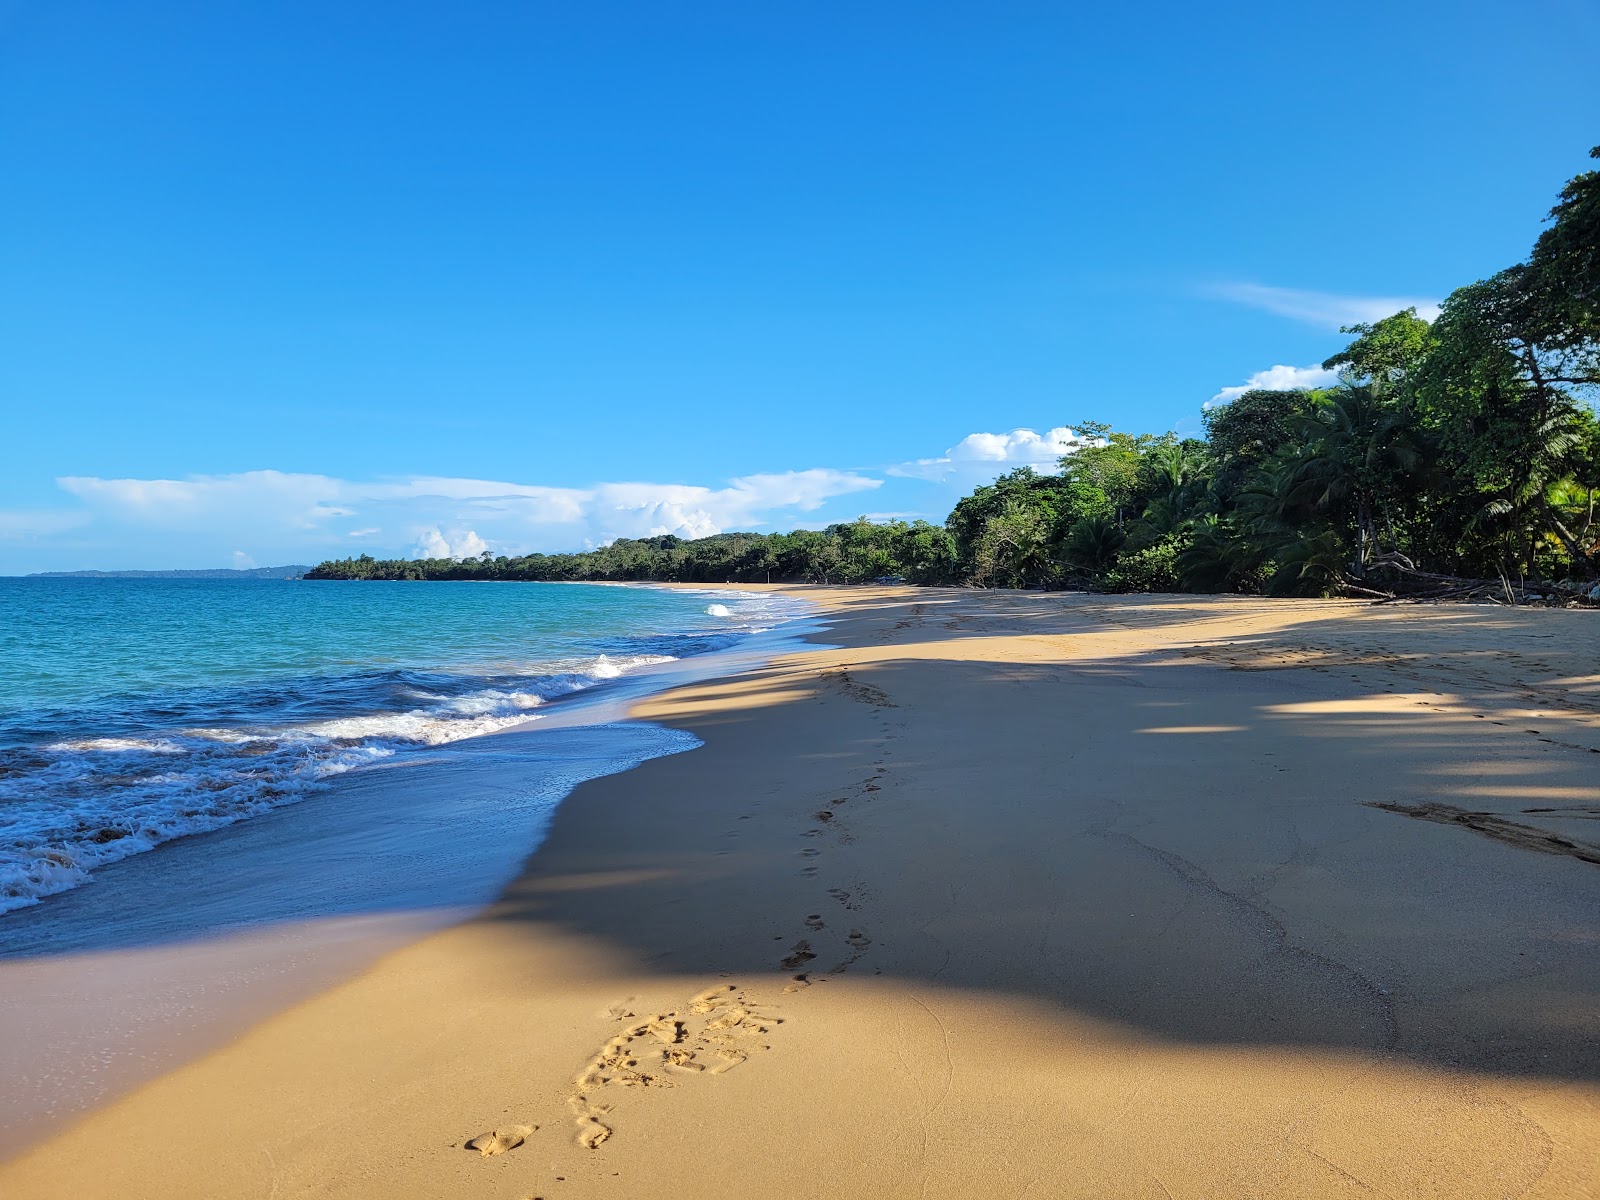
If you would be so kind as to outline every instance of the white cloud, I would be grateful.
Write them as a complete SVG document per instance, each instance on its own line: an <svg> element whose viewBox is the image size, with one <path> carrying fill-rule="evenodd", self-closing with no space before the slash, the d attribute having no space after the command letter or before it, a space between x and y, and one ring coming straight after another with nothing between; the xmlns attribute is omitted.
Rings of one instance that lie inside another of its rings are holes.
<svg viewBox="0 0 1600 1200"><path fill-rule="evenodd" d="M231 565L236 569L254 569L257 565L255 560L248 554L240 550L234 550L231 555Z"/></svg>
<svg viewBox="0 0 1600 1200"><path fill-rule="evenodd" d="M1247 283L1228 283L1206 289L1212 295L1334 331L1349 325L1374 322L1413 306L1420 317L1432 321L1439 315L1438 301L1414 297L1360 297Z"/></svg>
<svg viewBox="0 0 1600 1200"><path fill-rule="evenodd" d="M423 529L411 551L411 557L435 559L440 558L458 559L475 558L490 547L474 530L464 530L447 535L438 527Z"/></svg>
<svg viewBox="0 0 1600 1200"><path fill-rule="evenodd" d="M1328 387L1337 382L1339 377L1336 371L1313 365L1302 367L1276 365L1251 375L1244 384L1224 388L1211 398L1205 407L1225 403L1250 390L1290 390Z"/></svg>
<svg viewBox="0 0 1600 1200"><path fill-rule="evenodd" d="M1007 433L974 433L968 435L938 458L919 459L888 468L888 474L939 481L993 478L1018 466L1029 466L1044 473L1054 473L1059 469L1058 460L1083 443L1072 429L1063 426L1050 429L1042 435L1031 429L1019 428Z"/></svg>
<svg viewBox="0 0 1600 1200"><path fill-rule="evenodd" d="M599 483L582 489L464 478L419 476L361 482L320 475L262 471L161 480L64 477L57 483L84 503L86 512L78 518L108 526L185 533L198 546L206 536L226 541L219 555L242 543L258 558L313 553L320 547L334 553L352 537L368 537L385 528L410 530L414 545L385 547L385 551L449 557L473 556L489 547L508 553L599 545L616 539L670 533L694 538L731 529L793 524L795 514L813 512L834 497L879 488L883 480L848 471L816 469L736 477L721 487L640 482Z"/></svg>
<svg viewBox="0 0 1600 1200"><path fill-rule="evenodd" d="M256 514L270 514L273 520L307 530L319 528L328 520L353 514L349 508L337 503L346 485L331 477L264 470L217 476L193 476L183 480L104 479L96 477L62 477L56 483L99 512L115 511L128 521L176 529L220 527L229 517L248 525Z"/></svg>

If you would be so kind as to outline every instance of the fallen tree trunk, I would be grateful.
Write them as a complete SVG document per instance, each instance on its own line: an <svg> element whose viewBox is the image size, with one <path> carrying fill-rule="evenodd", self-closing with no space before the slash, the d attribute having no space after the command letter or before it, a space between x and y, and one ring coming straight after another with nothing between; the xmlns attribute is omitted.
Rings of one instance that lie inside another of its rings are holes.
<svg viewBox="0 0 1600 1200"><path fill-rule="evenodd" d="M1342 591L1352 596L1375 597L1377 603L1405 601L1488 601L1512 605L1533 604L1561 607L1600 607L1600 587L1590 588L1565 582L1523 580L1515 583L1503 577L1496 579L1473 579L1418 570L1396 555L1368 566L1360 581L1345 580Z"/></svg>

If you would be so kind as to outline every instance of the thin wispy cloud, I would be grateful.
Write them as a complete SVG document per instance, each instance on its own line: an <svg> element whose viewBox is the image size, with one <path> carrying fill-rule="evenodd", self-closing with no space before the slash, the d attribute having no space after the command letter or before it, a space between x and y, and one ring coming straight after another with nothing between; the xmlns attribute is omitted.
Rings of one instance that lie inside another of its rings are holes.
<svg viewBox="0 0 1600 1200"><path fill-rule="evenodd" d="M1327 387L1337 382L1339 377L1337 372L1315 364L1302 367L1278 365L1254 373L1241 385L1223 388L1208 401L1206 407L1226 403L1249 390L1270 390L1281 391Z"/></svg>
<svg viewBox="0 0 1600 1200"><path fill-rule="evenodd" d="M60 534L87 523L90 518L88 514L78 511L56 510L14 510L0 512L0 541L25 541L41 539Z"/></svg>
<svg viewBox="0 0 1600 1200"><path fill-rule="evenodd" d="M1431 322L1439 315L1439 302L1428 298L1395 296L1352 296L1309 290L1284 288L1252 283L1225 283L1206 288L1206 294L1334 331L1350 325L1375 322L1408 308L1415 308L1419 316Z"/></svg>

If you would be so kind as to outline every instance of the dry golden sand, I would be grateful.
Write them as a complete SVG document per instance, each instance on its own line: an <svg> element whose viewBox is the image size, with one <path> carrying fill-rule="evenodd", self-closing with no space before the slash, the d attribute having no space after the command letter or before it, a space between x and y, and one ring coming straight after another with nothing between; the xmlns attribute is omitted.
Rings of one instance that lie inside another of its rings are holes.
<svg viewBox="0 0 1600 1200"><path fill-rule="evenodd" d="M845 590L815 593L839 612L828 649L796 654L750 674L665 693L639 714L695 731L706 747L581 787L520 879L486 915L394 953L357 979L263 1023L221 1051L161 1078L0 1169L5 1197L744 1197L1576 1197L1600 1195L1600 865L1600 622L1593 613L1243 600Z"/></svg>

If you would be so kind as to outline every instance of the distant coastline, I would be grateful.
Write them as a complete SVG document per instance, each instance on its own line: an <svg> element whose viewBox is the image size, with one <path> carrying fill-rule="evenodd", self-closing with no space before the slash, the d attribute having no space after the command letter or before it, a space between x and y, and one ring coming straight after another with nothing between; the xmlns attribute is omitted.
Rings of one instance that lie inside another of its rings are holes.
<svg viewBox="0 0 1600 1200"><path fill-rule="evenodd" d="M128 578L151 579L159 578L182 579L274 579L295 580L301 578L312 569L309 565L292 564L281 566L239 569L115 570L111 571L89 570L29 573L25 578Z"/></svg>

